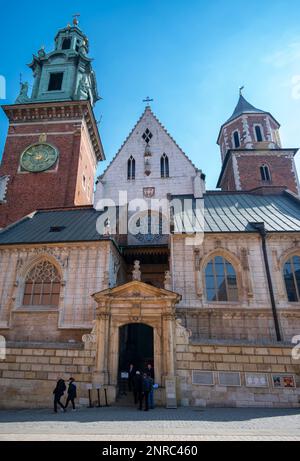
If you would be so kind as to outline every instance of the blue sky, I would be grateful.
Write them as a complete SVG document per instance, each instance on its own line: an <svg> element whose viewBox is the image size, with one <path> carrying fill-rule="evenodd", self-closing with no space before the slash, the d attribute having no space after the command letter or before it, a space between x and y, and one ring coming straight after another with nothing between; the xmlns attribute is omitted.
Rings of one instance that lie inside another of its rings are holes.
<svg viewBox="0 0 300 461"><path fill-rule="evenodd" d="M244 95L255 106L271 112L282 123L281 136L285 147L300 147L300 0L254 0L250 1L222 0L113 0L81 1L53 0L44 4L39 1L28 0L16 3L0 0L1 9L2 51L0 74L6 77L7 85L7 99L2 103L13 103L18 93L19 85L19 74L23 73L23 79L32 82L30 70L25 65L31 61L31 55L44 45L49 52L53 47L53 40L57 30L71 21L72 14L80 12L80 26L89 36L91 47L90 54L93 59L99 87L103 100L98 103L95 110L97 119L102 118L100 129L106 155L109 161L116 152L144 109L143 99L148 95L153 98L152 109L193 162L207 174L207 186L211 189L215 187L221 165L218 147L216 141L220 125L231 115L238 98L238 87L245 85ZM5 116L0 113L0 156L3 150L7 127ZM300 153L297 158L297 166L300 171ZM100 172L104 169L106 162L100 166Z"/></svg>

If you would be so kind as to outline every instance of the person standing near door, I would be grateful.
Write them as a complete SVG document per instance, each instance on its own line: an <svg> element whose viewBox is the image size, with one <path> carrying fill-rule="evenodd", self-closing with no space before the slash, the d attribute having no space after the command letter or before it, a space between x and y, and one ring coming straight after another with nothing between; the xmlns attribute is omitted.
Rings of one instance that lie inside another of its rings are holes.
<svg viewBox="0 0 300 461"><path fill-rule="evenodd" d="M151 379L146 373L144 373L143 378L143 395L142 402L144 399L145 403L145 407L144 411L149 411L149 396L151 389L152 384ZM142 409L142 405L141 404L140 409Z"/></svg>
<svg viewBox="0 0 300 461"><path fill-rule="evenodd" d="M140 411L142 409L143 393L143 378L140 372L141 371L136 371L136 373L133 380L133 384L134 402L135 404L139 403L140 407Z"/></svg>
<svg viewBox="0 0 300 461"><path fill-rule="evenodd" d="M152 364L148 363L148 364L145 370L145 373L150 376L153 380L154 382L154 367L153 369Z"/></svg>
<svg viewBox="0 0 300 461"><path fill-rule="evenodd" d="M134 365L135 364L130 364L128 372L128 388L130 392L133 390L133 381L136 373L136 369Z"/></svg>

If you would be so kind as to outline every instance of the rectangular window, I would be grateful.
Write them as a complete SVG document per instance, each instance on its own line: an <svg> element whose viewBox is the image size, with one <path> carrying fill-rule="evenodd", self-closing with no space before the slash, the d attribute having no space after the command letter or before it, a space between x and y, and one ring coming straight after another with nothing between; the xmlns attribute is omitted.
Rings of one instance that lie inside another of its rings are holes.
<svg viewBox="0 0 300 461"><path fill-rule="evenodd" d="M83 188L86 189L86 178L84 174L82 180Z"/></svg>
<svg viewBox="0 0 300 461"><path fill-rule="evenodd" d="M63 76L63 72L58 72L60 73L51 73L50 76L48 88L48 91L60 91L62 88Z"/></svg>

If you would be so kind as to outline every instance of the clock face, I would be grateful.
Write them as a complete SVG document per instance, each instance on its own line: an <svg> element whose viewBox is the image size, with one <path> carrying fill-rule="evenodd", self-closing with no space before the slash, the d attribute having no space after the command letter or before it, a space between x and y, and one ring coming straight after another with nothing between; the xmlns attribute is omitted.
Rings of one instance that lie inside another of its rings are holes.
<svg viewBox="0 0 300 461"><path fill-rule="evenodd" d="M21 167L25 170L31 172L40 172L45 171L52 167L56 162L58 157L58 153L55 148L48 144L36 144L31 146L22 154L21 161Z"/></svg>

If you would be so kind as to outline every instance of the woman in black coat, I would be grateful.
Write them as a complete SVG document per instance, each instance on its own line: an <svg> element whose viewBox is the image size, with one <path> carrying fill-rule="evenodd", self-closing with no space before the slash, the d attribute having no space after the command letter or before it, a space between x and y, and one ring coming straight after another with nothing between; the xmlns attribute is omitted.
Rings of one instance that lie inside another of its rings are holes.
<svg viewBox="0 0 300 461"><path fill-rule="evenodd" d="M56 387L53 392L54 396L54 412L57 413L57 406L58 404L61 408L61 411L65 411L65 407L64 406L61 402L60 400L64 394L64 393L66 389L65 381L63 379L59 379L57 383Z"/></svg>

